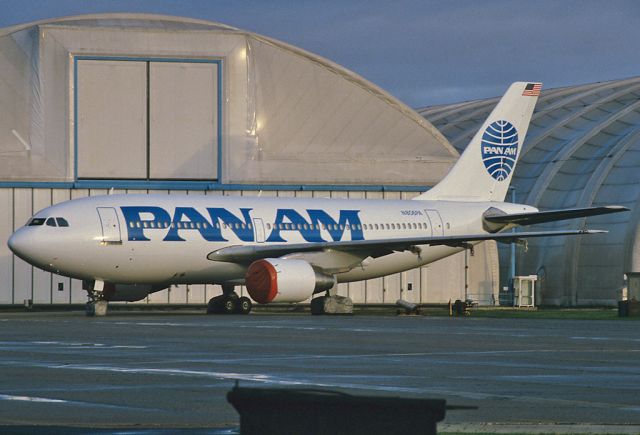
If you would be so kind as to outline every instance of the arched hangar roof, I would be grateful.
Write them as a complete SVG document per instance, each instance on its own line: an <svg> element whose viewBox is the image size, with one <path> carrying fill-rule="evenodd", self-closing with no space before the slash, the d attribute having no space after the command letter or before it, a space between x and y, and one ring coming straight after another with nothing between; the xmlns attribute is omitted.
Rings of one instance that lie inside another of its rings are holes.
<svg viewBox="0 0 640 435"><path fill-rule="evenodd" d="M615 204L629 207L633 212L589 218L586 223L588 227L607 229L610 233L605 236L542 239L531 242L529 252L519 254L519 273L540 273L546 276L545 297L548 303L571 304L599 303L616 299L613 292L621 287L623 272L640 270L640 249L637 242L638 221L640 217L640 77L628 79L546 90L542 92L536 107L512 183L515 188L517 201L544 209L582 207ZM459 151L463 149L497 102L497 98L421 109L420 113L437 127ZM579 228L585 225L584 219L547 225L554 228Z"/></svg>
<svg viewBox="0 0 640 435"><path fill-rule="evenodd" d="M304 184L371 184L428 185L437 182L459 155L441 133L416 112L385 91L353 72L317 55L274 39L215 22L162 15L110 13L51 19L0 29L0 117L0 171L5 180L73 181L72 132L60 130L60 125L74 117L73 108L62 100L74 101L74 90L59 91L69 87L73 68L67 64L78 56L98 56L150 58L224 59L221 112L221 174L215 174L223 183ZM29 143L29 155L25 154L23 144Z"/></svg>

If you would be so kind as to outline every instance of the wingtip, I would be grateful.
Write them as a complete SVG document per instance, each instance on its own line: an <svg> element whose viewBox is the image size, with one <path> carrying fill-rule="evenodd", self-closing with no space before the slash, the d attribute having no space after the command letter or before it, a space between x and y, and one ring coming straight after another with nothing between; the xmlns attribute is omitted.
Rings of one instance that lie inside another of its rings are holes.
<svg viewBox="0 0 640 435"><path fill-rule="evenodd" d="M630 209L624 206L616 205L608 205L610 206L605 206L605 208L610 210L614 210L617 212L630 211Z"/></svg>
<svg viewBox="0 0 640 435"><path fill-rule="evenodd" d="M583 234L604 234L610 232L607 230L593 230L585 229L580 232Z"/></svg>

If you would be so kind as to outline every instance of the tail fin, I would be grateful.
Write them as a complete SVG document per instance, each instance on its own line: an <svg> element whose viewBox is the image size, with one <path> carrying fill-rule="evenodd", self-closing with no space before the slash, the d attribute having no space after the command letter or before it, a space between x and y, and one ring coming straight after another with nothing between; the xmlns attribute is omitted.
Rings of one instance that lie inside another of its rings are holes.
<svg viewBox="0 0 640 435"><path fill-rule="evenodd" d="M432 199L467 200L474 201L504 201L522 146L536 102L542 86L540 83L517 82L512 84L473 138L459 159L442 181L430 190L415 198L419 200Z"/></svg>

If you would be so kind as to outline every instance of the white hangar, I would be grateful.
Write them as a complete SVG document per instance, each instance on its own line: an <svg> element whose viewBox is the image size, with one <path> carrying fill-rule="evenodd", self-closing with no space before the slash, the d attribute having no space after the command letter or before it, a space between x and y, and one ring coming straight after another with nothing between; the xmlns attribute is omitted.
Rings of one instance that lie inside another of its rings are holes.
<svg viewBox="0 0 640 435"><path fill-rule="evenodd" d="M130 14L99 14L35 22L0 30L0 238L5 240L35 212L54 203L79 197L117 192L159 192L198 195L256 195L407 199L441 179L460 154L432 124L389 94L350 71L316 55L260 35L211 22L165 16ZM498 292L498 254L494 243L488 242L477 248L474 257L462 254L413 271L359 283L342 284L339 291L359 303L394 303L399 297L416 302L443 302L468 296L484 304L494 303ZM4 242L0 244L0 304L67 304L87 301L80 282L35 269L11 254ZM152 295L141 303L203 304L221 291L216 285L178 286Z"/></svg>

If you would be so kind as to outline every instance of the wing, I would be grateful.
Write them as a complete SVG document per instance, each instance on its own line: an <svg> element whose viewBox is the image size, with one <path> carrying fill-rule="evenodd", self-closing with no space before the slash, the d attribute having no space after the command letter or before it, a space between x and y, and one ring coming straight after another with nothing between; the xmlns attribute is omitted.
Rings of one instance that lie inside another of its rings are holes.
<svg viewBox="0 0 640 435"><path fill-rule="evenodd" d="M457 247L462 247L471 242L487 240L495 240L501 242L512 242L527 238L569 235L579 235L605 233L608 231L594 230L569 230L562 231L521 232L473 234L450 236L436 236L405 238L307 243L231 246L219 249L208 254L207 259L214 261L230 262L242 264L249 264L259 259L266 258L276 258L291 254L328 252L333 251L350 254L358 258L377 257L400 251L420 252L420 245L427 245L432 246L443 245Z"/></svg>
<svg viewBox="0 0 640 435"><path fill-rule="evenodd" d="M548 222L572 219L591 216L629 211L628 208L620 206L605 206L601 207L577 208L525 213L509 214L485 214L483 217L485 221L495 224L508 225L506 224L525 225L530 225Z"/></svg>

